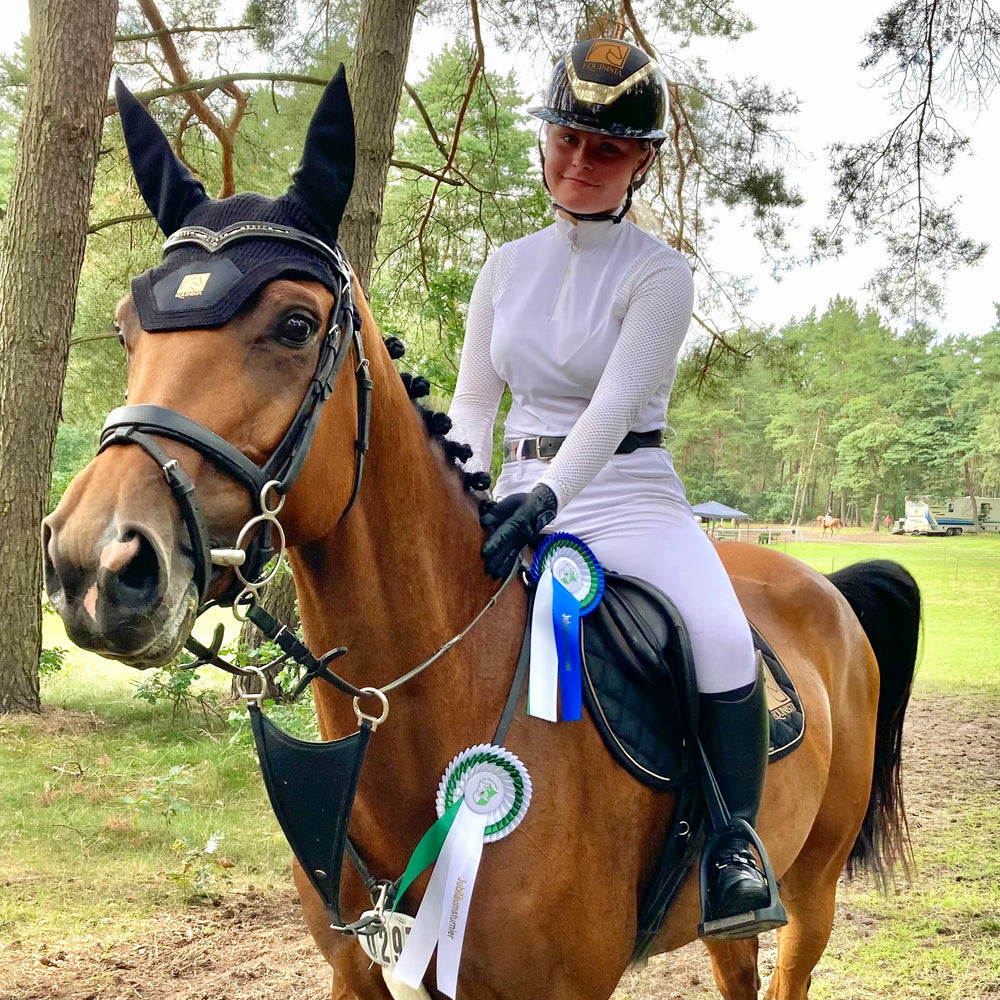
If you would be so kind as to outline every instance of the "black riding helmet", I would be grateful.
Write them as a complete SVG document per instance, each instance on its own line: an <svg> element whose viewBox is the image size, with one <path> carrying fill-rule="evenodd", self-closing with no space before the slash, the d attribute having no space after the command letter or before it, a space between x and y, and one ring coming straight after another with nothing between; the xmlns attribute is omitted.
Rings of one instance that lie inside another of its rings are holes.
<svg viewBox="0 0 1000 1000"><path fill-rule="evenodd" d="M598 38L578 42L554 67L543 105L529 108L527 113L548 123L616 137L648 141L654 150L668 136L663 127L668 103L666 84L658 65L643 50L621 39ZM616 223L621 221L631 204L633 191L641 185L644 175L639 173L629 186L625 205L619 213L575 213L556 205L576 218L584 220L612 218ZM542 153L543 180L544 184L544 157Z"/></svg>
<svg viewBox="0 0 1000 1000"><path fill-rule="evenodd" d="M663 140L668 136L663 127L668 102L665 80L656 63L641 49L623 40L599 38L578 42L554 67L543 106L529 108L528 113L547 122L616 137L649 140Z"/></svg>

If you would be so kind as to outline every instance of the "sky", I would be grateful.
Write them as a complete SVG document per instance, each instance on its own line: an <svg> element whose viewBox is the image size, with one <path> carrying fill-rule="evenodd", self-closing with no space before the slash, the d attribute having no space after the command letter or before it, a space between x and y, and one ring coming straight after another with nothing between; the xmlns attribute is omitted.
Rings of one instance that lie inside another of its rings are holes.
<svg viewBox="0 0 1000 1000"><path fill-rule="evenodd" d="M874 72L858 68L865 51L861 40L877 13L889 5L868 0L840 0L835 4L810 5L808 16L791 14L789 5L766 0L744 0L740 5L751 17L759 30L734 43L718 42L701 47L713 64L730 68L734 74L755 73L778 88L794 90L802 101L801 110L789 123L788 136L801 153L789 170L807 202L796 215L798 225L792 241L796 249L805 251L810 226L822 224L832 188L825 149L833 139L860 140L878 135L891 121L888 91L874 82ZM763 267L754 274L759 291L751 311L759 320L780 325L792 316L803 317L813 306L821 313L832 296L839 294L867 303L865 283L880 262L880 246L873 244L849 250L842 260L801 268L775 282ZM996 162L1000 153L1000 92L996 93L991 108L975 114L970 108L954 107L954 121L961 121L972 139L972 155L966 156L940 186L941 200L962 199L956 215L968 234L987 243L1000 228L1000 202L995 193ZM947 282L946 318L927 316L927 321L941 332L980 335L996 324L995 302L1000 298L996 280L999 250L993 249L978 267L954 274ZM727 227L719 242L734 271L748 271L761 257L748 235Z"/></svg>
<svg viewBox="0 0 1000 1000"><path fill-rule="evenodd" d="M779 89L793 90L802 101L799 114L779 125L797 150L788 171L807 203L795 214L791 237L793 254L805 255L810 228L823 223L831 186L825 149L833 139L859 140L882 132L890 121L887 93L858 65L864 54L862 36L886 1L840 0L835 4L809 5L807 18L803 8L770 0L743 0L739 5L755 23L758 30L735 42L698 40L692 50L706 59L714 75L755 75ZM849 249L842 259L796 270L775 281L750 233L721 215L711 254L721 269L750 276L758 291L748 312L758 322L778 327L815 309L820 314L835 294L854 298L862 308L869 300L864 284L881 261L877 244ZM1000 228L1000 199L995 192L995 165L1000 157L1000 90L989 108L976 114L962 107L953 108L955 118L963 121L974 144L941 188L942 200L960 197L958 216L970 236L987 242ZM993 249L978 268L953 274L947 281L945 317L928 316L926 321L943 333L983 334L995 325L1000 289L996 280L1000 249ZM491 71L514 69L525 92L540 98L549 68L509 58L491 47L487 60ZM6 8L0 27L0 51L7 51L28 26L28 0L16 0ZM445 35L417 31L406 78L415 79L431 53L448 39ZM669 53L668 38L655 39Z"/></svg>

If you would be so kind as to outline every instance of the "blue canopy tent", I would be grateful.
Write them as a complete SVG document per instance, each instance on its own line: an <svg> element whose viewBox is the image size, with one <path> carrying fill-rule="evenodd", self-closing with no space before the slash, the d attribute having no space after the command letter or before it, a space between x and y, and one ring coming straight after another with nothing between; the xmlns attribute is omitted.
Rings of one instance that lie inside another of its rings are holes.
<svg viewBox="0 0 1000 1000"><path fill-rule="evenodd" d="M750 516L741 511L715 501L710 501L696 505L692 509L694 514L704 522L708 522L711 533L714 537L717 522L732 520L735 526L736 522L744 521L749 529Z"/></svg>

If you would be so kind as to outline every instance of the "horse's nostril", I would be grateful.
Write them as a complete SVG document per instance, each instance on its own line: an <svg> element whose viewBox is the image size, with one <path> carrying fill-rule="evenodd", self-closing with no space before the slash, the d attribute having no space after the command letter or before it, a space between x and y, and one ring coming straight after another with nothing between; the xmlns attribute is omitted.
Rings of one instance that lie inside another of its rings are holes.
<svg viewBox="0 0 1000 1000"><path fill-rule="evenodd" d="M56 600L66 593L71 593L73 588L79 585L80 573L64 558L60 558L58 541L51 525L46 520L42 526L43 577L45 588L50 598Z"/></svg>
<svg viewBox="0 0 1000 1000"><path fill-rule="evenodd" d="M154 546L142 532L129 531L118 541L108 546L101 560L106 576L104 582L108 597L115 603L121 603L128 607L151 607L157 604L162 596L164 582L160 562ZM113 548L112 559L107 557Z"/></svg>
<svg viewBox="0 0 1000 1000"><path fill-rule="evenodd" d="M52 585L58 585L58 576L56 572L54 561L50 552L50 544L52 540L52 531L51 527L47 522L43 522L42 529L42 539L41 539L43 559L43 571L46 588L51 591Z"/></svg>

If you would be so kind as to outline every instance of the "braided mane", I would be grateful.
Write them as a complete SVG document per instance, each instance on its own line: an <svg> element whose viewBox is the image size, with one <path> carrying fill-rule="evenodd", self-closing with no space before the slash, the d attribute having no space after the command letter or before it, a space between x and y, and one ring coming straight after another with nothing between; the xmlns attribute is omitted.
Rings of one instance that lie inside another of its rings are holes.
<svg viewBox="0 0 1000 1000"><path fill-rule="evenodd" d="M446 437L452 426L452 421L446 413L433 410L417 401L430 394L430 383L425 377L401 371L400 376L410 398L421 417L429 437L440 445L449 464L455 473L462 477L463 489L469 492L480 492L489 489L491 478L488 472L467 472L461 467L472 455L473 451L470 445L454 441ZM382 338L391 359L395 361L405 354L405 346L399 338L390 336Z"/></svg>

